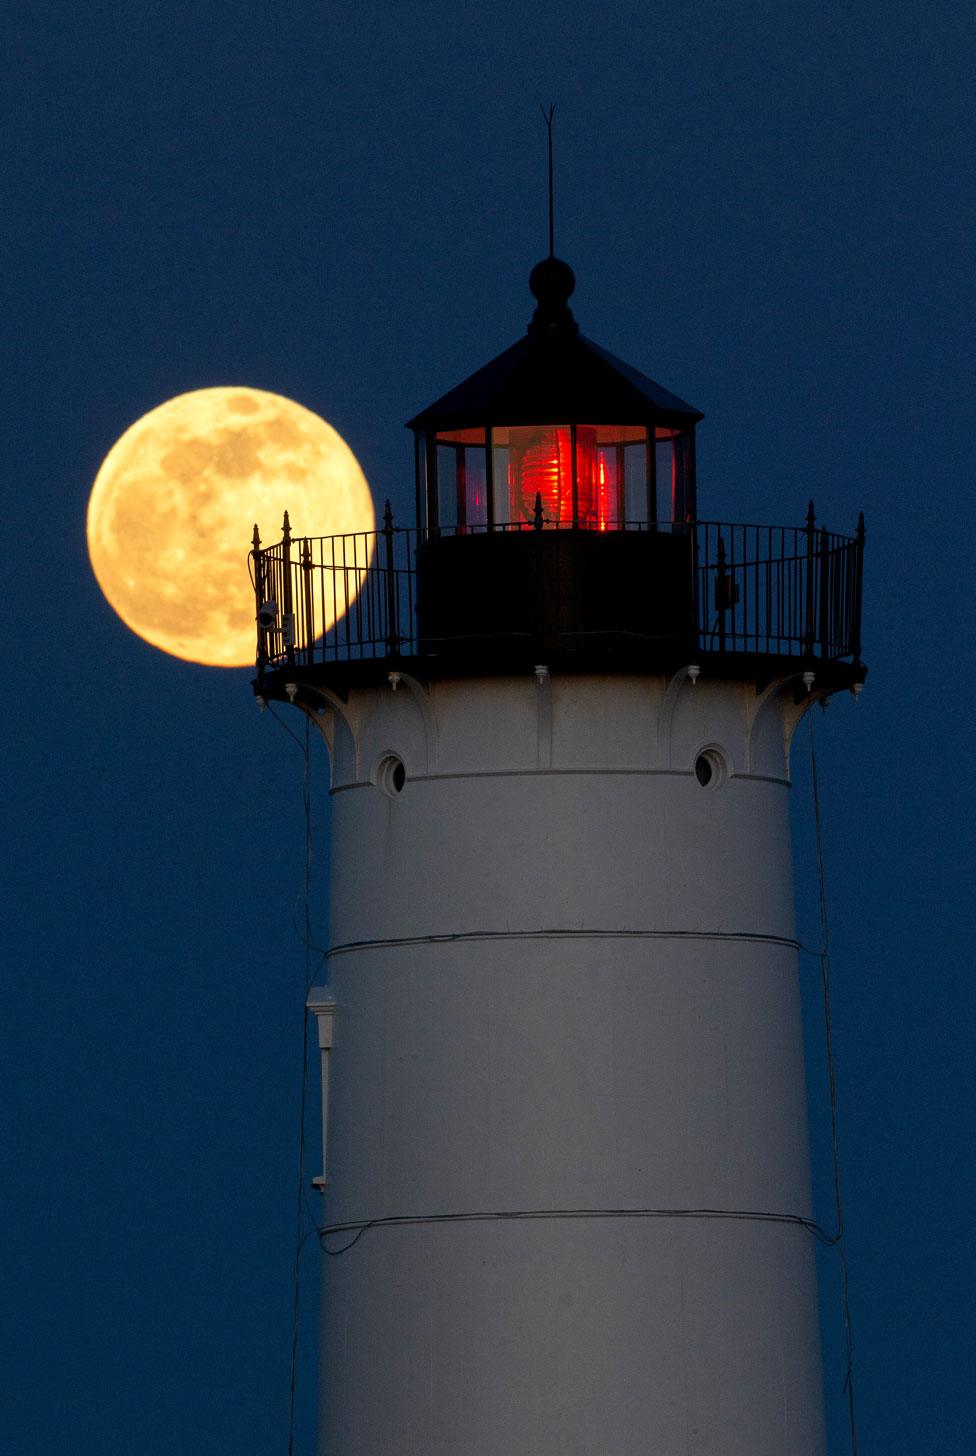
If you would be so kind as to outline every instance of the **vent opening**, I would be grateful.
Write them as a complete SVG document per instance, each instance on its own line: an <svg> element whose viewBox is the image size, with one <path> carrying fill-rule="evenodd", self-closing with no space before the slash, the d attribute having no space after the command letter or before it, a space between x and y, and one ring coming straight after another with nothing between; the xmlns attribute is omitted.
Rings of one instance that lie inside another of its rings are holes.
<svg viewBox="0 0 976 1456"><path fill-rule="evenodd" d="M720 786L725 781L728 771L725 758L717 749L709 748L699 753L694 764L694 772L698 782L703 788L714 789Z"/></svg>
<svg viewBox="0 0 976 1456"><path fill-rule="evenodd" d="M405 785L406 775L404 763L397 755L389 754L381 759L377 767L375 778L376 786L389 796L393 797L401 793Z"/></svg>

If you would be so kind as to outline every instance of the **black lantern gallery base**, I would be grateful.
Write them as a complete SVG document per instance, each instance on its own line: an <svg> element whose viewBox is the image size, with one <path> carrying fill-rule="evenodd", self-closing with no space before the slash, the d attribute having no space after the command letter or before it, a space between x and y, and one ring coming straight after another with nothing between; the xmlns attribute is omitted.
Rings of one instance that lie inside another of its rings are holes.
<svg viewBox="0 0 976 1456"><path fill-rule="evenodd" d="M425 656L507 655L520 642L537 653L584 654L598 646L602 652L653 643L688 643L694 628L694 569L691 534L528 530L489 534L434 537L417 547L417 630L420 653Z"/></svg>

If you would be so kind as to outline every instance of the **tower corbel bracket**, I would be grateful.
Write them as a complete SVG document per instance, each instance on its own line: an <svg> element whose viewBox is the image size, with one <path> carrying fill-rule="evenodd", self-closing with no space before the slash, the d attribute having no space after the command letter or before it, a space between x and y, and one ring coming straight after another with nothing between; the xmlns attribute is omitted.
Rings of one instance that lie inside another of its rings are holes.
<svg viewBox="0 0 976 1456"><path fill-rule="evenodd" d="M429 689L409 673L399 670L395 673L390 673L388 677L391 689L395 690L402 686L407 688L419 712L424 729L427 773L432 773L436 770L437 760L437 726L431 702Z"/></svg>
<svg viewBox="0 0 976 1456"><path fill-rule="evenodd" d="M785 751L788 757L789 747L799 721L815 702L824 700L829 694L827 689L816 690L816 678L812 671L806 669L785 677L774 678L763 686L750 707L745 736L746 751L745 760L745 772L752 772L756 732L760 721L768 705L787 695L791 697L794 711L787 716Z"/></svg>
<svg viewBox="0 0 976 1456"><path fill-rule="evenodd" d="M670 768L672 764L671 730L678 699L684 686L695 686L699 679L701 670L698 664L690 664L677 670L668 683L660 709L658 723L658 738L659 760L664 767Z"/></svg>
<svg viewBox="0 0 976 1456"><path fill-rule="evenodd" d="M360 754L359 732L348 704L335 692L326 686L302 684L302 697L295 705L303 710L321 735L327 746L330 758L330 771L334 761L335 734L334 725L336 721L340 722L348 733L353 746L354 764L354 777L359 778Z"/></svg>

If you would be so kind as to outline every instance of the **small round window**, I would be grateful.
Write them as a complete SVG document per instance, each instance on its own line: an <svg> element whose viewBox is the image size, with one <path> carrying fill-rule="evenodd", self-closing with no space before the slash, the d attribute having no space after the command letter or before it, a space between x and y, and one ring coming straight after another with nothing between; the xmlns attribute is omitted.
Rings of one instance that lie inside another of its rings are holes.
<svg viewBox="0 0 976 1456"><path fill-rule="evenodd" d="M725 758L717 749L709 748L701 751L696 758L694 765L694 773L699 784L705 788L714 789L720 786L726 779L728 770Z"/></svg>
<svg viewBox="0 0 976 1456"><path fill-rule="evenodd" d="M399 757L393 754L389 754L382 758L377 768L375 780L376 784L383 792L392 797L399 794L404 788L406 776L404 763Z"/></svg>

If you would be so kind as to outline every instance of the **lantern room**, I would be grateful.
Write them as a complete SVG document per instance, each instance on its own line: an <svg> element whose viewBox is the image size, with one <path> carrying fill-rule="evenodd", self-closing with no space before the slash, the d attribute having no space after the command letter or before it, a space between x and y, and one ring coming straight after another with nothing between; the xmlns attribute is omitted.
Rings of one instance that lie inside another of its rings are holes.
<svg viewBox="0 0 976 1456"><path fill-rule="evenodd" d="M417 578L416 617L421 649L432 657L500 667L540 651L551 660L602 660L641 641L670 642L678 655L686 653L694 631L692 536L695 517L694 432L701 413L580 334L568 303L576 283L569 265L551 255L533 269L529 284L537 303L525 337L409 422L416 440Z"/></svg>
<svg viewBox="0 0 976 1456"><path fill-rule="evenodd" d="M567 302L576 284L572 270L563 261L550 257L533 268L529 285L538 304L525 337L409 422L416 439L417 524L422 530L465 534L503 530L574 529L601 533L643 527L671 530L695 520L694 430L701 413L580 334Z"/></svg>
<svg viewBox="0 0 976 1456"><path fill-rule="evenodd" d="M550 255L533 269L529 283L537 305L523 338L407 422L415 441L415 526L401 524L388 501L380 531L293 541L286 521L282 541L264 548L255 537L252 568L257 610L259 690L288 695L306 678L347 685L408 667L422 677L527 672L539 666L573 672L668 672L713 661L722 674L769 679L804 662L804 677L847 687L863 681L860 645L863 521L854 536L840 536L817 524L811 503L804 525L777 527L700 520L696 509L695 432L702 413L581 334L568 304L576 283L569 265Z"/></svg>

